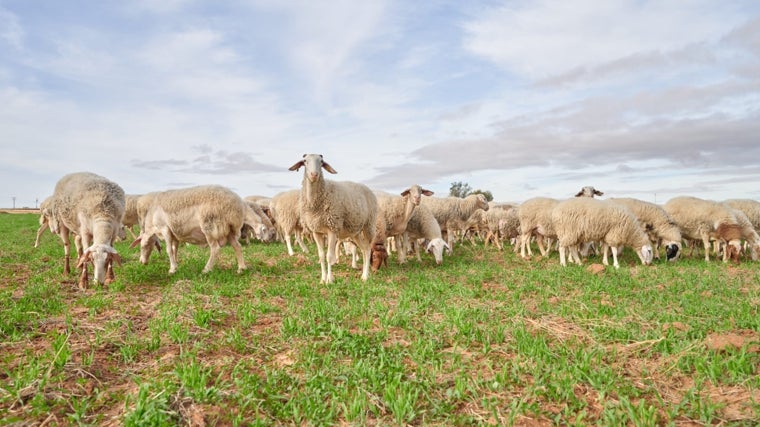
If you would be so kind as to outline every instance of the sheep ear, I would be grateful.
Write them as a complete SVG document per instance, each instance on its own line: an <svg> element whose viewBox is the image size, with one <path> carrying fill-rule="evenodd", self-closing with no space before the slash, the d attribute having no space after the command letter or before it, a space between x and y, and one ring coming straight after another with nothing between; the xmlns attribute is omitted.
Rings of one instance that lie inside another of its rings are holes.
<svg viewBox="0 0 760 427"><path fill-rule="evenodd" d="M322 163L322 167L329 172L333 174L337 174L337 170L336 172L328 163L323 161Z"/></svg>
<svg viewBox="0 0 760 427"><path fill-rule="evenodd" d="M110 257L112 261L115 261L120 267L122 264L122 260L119 254L115 252L113 252L108 256Z"/></svg>
<svg viewBox="0 0 760 427"><path fill-rule="evenodd" d="M290 171L296 171L298 170L305 165L305 161L301 160L289 168Z"/></svg>
<svg viewBox="0 0 760 427"><path fill-rule="evenodd" d="M426 189L422 189L421 192L423 195L427 196L431 196L435 193L434 192Z"/></svg>
<svg viewBox="0 0 760 427"><path fill-rule="evenodd" d="M575 197L581 197L583 195L583 191L582 190L580 191L576 194L575 193Z"/></svg>
<svg viewBox="0 0 760 427"><path fill-rule="evenodd" d="M410 194L410 190L408 189L399 194L402 196L406 196Z"/></svg>
<svg viewBox="0 0 760 427"><path fill-rule="evenodd" d="M130 249L135 247L138 246L141 242L141 237L138 237L131 243L129 247Z"/></svg>
<svg viewBox="0 0 760 427"><path fill-rule="evenodd" d="M598 190L596 190L595 189L594 194L598 196L602 196L604 193Z"/></svg>
<svg viewBox="0 0 760 427"><path fill-rule="evenodd" d="M92 255L90 251L88 250L83 253L83 254L79 259L77 263L77 268L83 268L88 262L92 261Z"/></svg>

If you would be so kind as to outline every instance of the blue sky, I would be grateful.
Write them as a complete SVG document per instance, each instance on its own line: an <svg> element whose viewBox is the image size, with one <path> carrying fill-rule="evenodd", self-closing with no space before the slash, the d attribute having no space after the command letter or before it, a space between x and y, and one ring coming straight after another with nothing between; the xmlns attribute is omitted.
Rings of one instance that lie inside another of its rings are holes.
<svg viewBox="0 0 760 427"><path fill-rule="evenodd" d="M293 1L265 0L210 2L186 0L113 2L0 0L0 207L31 206L51 194L56 181L69 172L87 170L117 181L130 194L211 183L228 186L241 195L271 195L300 186L301 174L286 170L306 153L320 153L339 172L330 179L359 181L379 190L398 191L417 183L443 196L455 180L492 192L497 201L521 201L534 196L570 197L584 185L592 185L613 197L633 197L659 202L684 194L713 199L741 197L760 199L760 3L753 1L438 1Z"/></svg>

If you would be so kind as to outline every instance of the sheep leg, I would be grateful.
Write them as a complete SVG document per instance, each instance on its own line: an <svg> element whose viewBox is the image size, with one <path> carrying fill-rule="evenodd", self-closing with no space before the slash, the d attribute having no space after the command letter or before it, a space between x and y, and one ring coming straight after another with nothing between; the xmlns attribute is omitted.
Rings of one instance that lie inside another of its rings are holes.
<svg viewBox="0 0 760 427"><path fill-rule="evenodd" d="M202 271L202 273L206 273L210 272L213 268L215 264L221 247L217 241L208 241L210 251L210 255L205 266Z"/></svg>
<svg viewBox="0 0 760 427"><path fill-rule="evenodd" d="M711 245L710 244L709 237L705 236L703 236L703 244L705 252L705 261L709 261L709 254Z"/></svg>
<svg viewBox="0 0 760 427"><path fill-rule="evenodd" d="M303 236L302 232L295 232L295 240L296 242L300 247L303 252L308 254L309 250L303 240Z"/></svg>
<svg viewBox="0 0 760 427"><path fill-rule="evenodd" d="M167 243L167 250L169 257L170 263L170 267L169 274L175 273L178 266L177 256L179 241L170 236L165 236L165 240Z"/></svg>
<svg viewBox="0 0 760 427"><path fill-rule="evenodd" d="M293 256L294 254L293 248L291 244L290 234L288 233L284 233L284 239L286 243L288 254L289 256Z"/></svg>
<svg viewBox="0 0 760 427"><path fill-rule="evenodd" d="M312 235L317 247L319 263L320 263L321 275L320 283L332 283L333 279L331 270L331 266L326 261L326 255L324 245L325 245L324 236L315 232L314 231Z"/></svg>
<svg viewBox="0 0 760 427"><path fill-rule="evenodd" d="M39 247L39 244L41 236L45 230L46 229L48 228L48 221L44 221L39 227L36 235L36 239L34 245L35 248Z"/></svg>
<svg viewBox="0 0 760 427"><path fill-rule="evenodd" d="M371 262L372 237L371 239L361 233L359 234L357 241L357 246L361 248L363 261L362 272L361 280L366 282L369 278Z"/></svg>
<svg viewBox="0 0 760 427"><path fill-rule="evenodd" d="M565 246L561 245L559 247L560 262L561 266L565 267L567 265L566 258L566 253L567 249Z"/></svg>
<svg viewBox="0 0 760 427"><path fill-rule="evenodd" d="M619 268L618 255L618 247L616 246L611 246L611 248L613 259L613 266L617 269Z"/></svg>
<svg viewBox="0 0 760 427"><path fill-rule="evenodd" d="M86 262L82 264L82 272L81 272L78 285L80 289L84 290L87 289L88 284L89 280L88 273L88 263Z"/></svg>
<svg viewBox="0 0 760 427"><path fill-rule="evenodd" d="M408 246L408 241L407 243L408 238L404 233L395 237L394 240L397 246L398 260L400 264L406 263L406 254Z"/></svg>
<svg viewBox="0 0 760 427"><path fill-rule="evenodd" d="M573 245L569 247L570 255L570 260L578 265L582 264L579 253L578 245Z"/></svg>
<svg viewBox="0 0 760 427"><path fill-rule="evenodd" d="M243 256L242 247L238 240L233 234L228 237L228 242L233 249L235 253L237 260L238 267L237 272L240 273L245 270L247 267L244 260Z"/></svg>

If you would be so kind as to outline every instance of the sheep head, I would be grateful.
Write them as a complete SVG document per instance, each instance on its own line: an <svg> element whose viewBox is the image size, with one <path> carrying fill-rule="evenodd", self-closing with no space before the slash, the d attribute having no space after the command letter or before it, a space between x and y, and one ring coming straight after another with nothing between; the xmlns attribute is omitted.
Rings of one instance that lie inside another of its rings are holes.
<svg viewBox="0 0 760 427"><path fill-rule="evenodd" d="M338 174L327 162L324 161L322 154L304 154L302 159L289 168L290 171L298 171L301 167L305 167L304 177L313 183L322 175L321 168L333 174Z"/></svg>
<svg viewBox="0 0 760 427"><path fill-rule="evenodd" d="M88 263L92 263L94 279L97 283L102 284L106 283L107 274L112 275L112 264L115 262L120 265L121 259L117 251L109 245L103 244L95 244L85 249L82 255L78 260L77 267L86 271ZM86 274L82 277L87 277Z"/></svg>
<svg viewBox="0 0 760 427"><path fill-rule="evenodd" d="M412 203L417 207L421 201L422 196L431 196L435 193L433 191L421 188L420 186L415 184L401 193L399 194L403 197L410 196Z"/></svg>
<svg viewBox="0 0 760 427"><path fill-rule="evenodd" d="M680 251L679 245L676 243L672 243L666 246L666 259L669 261L675 261L677 258L679 254L679 249Z"/></svg>
<svg viewBox="0 0 760 427"><path fill-rule="evenodd" d="M595 196L602 196L604 193L596 189L592 186L585 186L574 196L577 197L589 197L593 198Z"/></svg>

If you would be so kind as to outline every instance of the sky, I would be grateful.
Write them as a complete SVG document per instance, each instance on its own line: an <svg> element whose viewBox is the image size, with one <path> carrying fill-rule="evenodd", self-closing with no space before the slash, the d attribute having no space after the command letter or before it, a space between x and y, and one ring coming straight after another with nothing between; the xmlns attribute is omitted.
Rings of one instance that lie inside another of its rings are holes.
<svg viewBox="0 0 760 427"><path fill-rule="evenodd" d="M227 186L241 195L272 195L301 186L302 173L287 170L307 153L319 153L339 173L326 178L360 182L374 189L398 193L416 183L445 197L454 181L492 193L496 201L519 202L534 197L570 198L583 186L592 185L610 197L633 197L661 204L680 194L718 200L733 198L760 198L760 1L702 0L531 1L285 0L210 1L178 0L92 1L0 0L0 207L34 207L52 193L57 180L71 172L90 171L116 181L129 195L212 183Z"/></svg>

